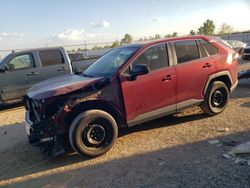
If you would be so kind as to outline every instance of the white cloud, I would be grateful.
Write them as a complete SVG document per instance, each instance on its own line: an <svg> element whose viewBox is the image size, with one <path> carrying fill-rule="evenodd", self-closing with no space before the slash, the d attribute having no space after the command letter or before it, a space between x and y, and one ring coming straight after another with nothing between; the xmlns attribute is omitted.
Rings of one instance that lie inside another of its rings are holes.
<svg viewBox="0 0 250 188"><path fill-rule="evenodd" d="M0 36L2 39L7 38L21 38L26 36L22 33L15 32L11 33L7 33L4 32L0 33Z"/></svg>
<svg viewBox="0 0 250 188"><path fill-rule="evenodd" d="M0 34L2 36L8 36L8 34L3 32Z"/></svg>
<svg viewBox="0 0 250 188"><path fill-rule="evenodd" d="M106 36L109 34L105 33L98 33L96 34L92 33L88 33L83 29L68 29L63 32L61 32L57 34L52 35L52 37L54 40L63 41L81 41L90 38L94 38Z"/></svg>
<svg viewBox="0 0 250 188"><path fill-rule="evenodd" d="M23 37L26 36L22 33L15 32L14 31L13 36L19 37Z"/></svg>
<svg viewBox="0 0 250 188"><path fill-rule="evenodd" d="M93 22L91 23L90 24L92 28L108 28L110 25L110 23L104 20L102 22L96 23Z"/></svg>
<svg viewBox="0 0 250 188"><path fill-rule="evenodd" d="M155 23L165 20L161 17L156 17L152 19L152 22L156 22Z"/></svg>
<svg viewBox="0 0 250 188"><path fill-rule="evenodd" d="M1 36L0 38L0 42L2 40Z"/></svg>
<svg viewBox="0 0 250 188"><path fill-rule="evenodd" d="M63 32L56 34L53 35L53 37L57 39L76 40L82 40L85 36L85 31L83 29L79 30L75 29L68 29Z"/></svg>

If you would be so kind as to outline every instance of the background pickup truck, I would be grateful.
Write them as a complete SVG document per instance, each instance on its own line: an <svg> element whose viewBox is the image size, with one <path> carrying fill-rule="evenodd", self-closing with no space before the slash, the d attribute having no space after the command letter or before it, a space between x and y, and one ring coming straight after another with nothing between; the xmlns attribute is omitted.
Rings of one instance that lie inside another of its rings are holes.
<svg viewBox="0 0 250 188"><path fill-rule="evenodd" d="M84 70L96 60L96 58L82 60L80 61L71 61L66 51L61 47L56 48L50 48L32 49L24 51L18 52L14 52L5 57L0 63L0 105L3 105L21 101L22 97L26 94L27 89L28 89L35 84L47 79L67 74L76 73L82 72Z"/></svg>

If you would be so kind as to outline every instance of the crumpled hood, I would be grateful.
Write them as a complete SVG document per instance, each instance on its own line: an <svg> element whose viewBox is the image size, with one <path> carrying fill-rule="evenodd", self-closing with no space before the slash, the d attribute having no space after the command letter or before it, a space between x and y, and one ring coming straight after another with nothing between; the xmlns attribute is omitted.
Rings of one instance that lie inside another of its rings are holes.
<svg viewBox="0 0 250 188"><path fill-rule="evenodd" d="M80 75L68 74L69 75L65 75L47 80L37 84L28 90L28 95L30 98L39 100L48 98L65 94L69 93L88 86L97 82L102 79L101 77L95 78L84 77Z"/></svg>

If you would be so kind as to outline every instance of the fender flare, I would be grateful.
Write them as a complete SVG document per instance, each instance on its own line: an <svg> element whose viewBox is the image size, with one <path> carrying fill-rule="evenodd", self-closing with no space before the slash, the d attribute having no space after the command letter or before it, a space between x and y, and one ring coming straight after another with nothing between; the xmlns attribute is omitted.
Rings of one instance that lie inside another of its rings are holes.
<svg viewBox="0 0 250 188"><path fill-rule="evenodd" d="M227 76L229 78L231 86L233 85L232 77L231 76L229 72L230 71L223 71L210 75L208 79L204 88L203 92L204 96L206 92L210 83L211 83L211 81L219 77L223 76ZM228 89L232 90L231 88Z"/></svg>
<svg viewBox="0 0 250 188"><path fill-rule="evenodd" d="M89 110L98 109L98 110L102 110L110 114L116 120L118 127L125 127L126 125L125 119L124 118L122 114L115 106L111 104L106 101L100 100L86 100L88 101L83 101L79 103L75 104L77 105L72 106L72 111L69 113L74 116L76 116L75 111L79 111L78 110L81 112Z"/></svg>

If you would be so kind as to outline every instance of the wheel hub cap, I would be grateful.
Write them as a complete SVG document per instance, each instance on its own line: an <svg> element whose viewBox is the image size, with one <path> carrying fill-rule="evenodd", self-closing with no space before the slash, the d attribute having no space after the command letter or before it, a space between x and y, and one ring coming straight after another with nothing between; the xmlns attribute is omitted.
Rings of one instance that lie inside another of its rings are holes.
<svg viewBox="0 0 250 188"><path fill-rule="evenodd" d="M89 130L88 130L87 134L87 138L89 142L89 143L94 144L99 144L104 140L106 133L105 135L105 130L101 125L95 124L94 125L93 124Z"/></svg>
<svg viewBox="0 0 250 188"><path fill-rule="evenodd" d="M218 91L215 91L213 98L213 102L216 107L217 105L217 107L221 105L223 101L223 95L220 91L216 90Z"/></svg>

